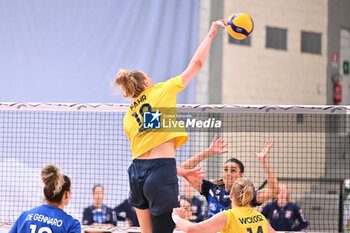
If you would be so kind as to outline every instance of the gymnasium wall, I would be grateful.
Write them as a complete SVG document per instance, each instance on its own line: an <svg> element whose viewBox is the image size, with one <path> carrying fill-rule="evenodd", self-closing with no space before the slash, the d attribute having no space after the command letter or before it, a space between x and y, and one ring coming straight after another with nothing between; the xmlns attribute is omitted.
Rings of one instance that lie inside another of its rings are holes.
<svg viewBox="0 0 350 233"><path fill-rule="evenodd" d="M326 104L327 54L328 0L292 1L266 0L262 1L258 0L247 1L241 0L226 0L224 8L224 14L227 18L231 13L239 11L249 13L254 21L254 32L251 38L251 46L230 44L228 36L223 37L223 88L222 97L223 103L238 104L308 104L312 105L321 104ZM277 28L287 29L287 50L282 50L266 48L266 26ZM321 54L311 54L301 52L301 31L321 33Z"/></svg>
<svg viewBox="0 0 350 233"><path fill-rule="evenodd" d="M0 1L0 84L1 102L39 102L82 103L115 103L126 102L121 95L113 95L110 85L119 68L134 69L139 69L145 72L157 82L163 81L182 72L186 67L197 47L198 39L198 20L199 4L198 0L189 1L185 0L171 1L147 0L138 1L108 0L101 1L87 0L57 0L53 1L37 0L13 0L9 1ZM194 103L195 83L193 81L178 98L178 103Z"/></svg>

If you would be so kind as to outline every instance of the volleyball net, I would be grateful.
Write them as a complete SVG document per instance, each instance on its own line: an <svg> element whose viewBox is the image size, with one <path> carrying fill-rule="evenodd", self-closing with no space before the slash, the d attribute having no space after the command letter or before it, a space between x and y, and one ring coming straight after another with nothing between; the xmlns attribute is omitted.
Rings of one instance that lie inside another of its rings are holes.
<svg viewBox="0 0 350 233"><path fill-rule="evenodd" d="M256 187L267 186L264 171L254 152L260 152L267 140L274 139L274 145L268 157L269 162L279 181L287 183L290 190L291 201L300 206L309 222L307 231L330 232L346 232L350 226L350 206L349 187L343 182L350 177L350 107L342 106L244 106L222 105L177 105L177 121L183 121L189 135L189 141L175 152L178 166L196 154L208 148L215 135L223 137L228 144L228 153L211 157L200 164L209 180L222 177L223 163L228 159L234 157L242 161L245 166L245 176L253 181ZM44 104L0 103L0 227L15 221L22 212L42 204L44 200L40 175L42 167L49 162L59 166L64 174L70 177L72 184L72 198L65 210L74 217L82 221L83 209L93 204L92 189L94 185L101 184L104 188L104 204L113 209L128 198L129 187L127 169L132 160L130 144L123 130L123 118L128 108L126 105L70 104ZM170 121L159 121L164 126ZM186 181L179 179L181 195L181 183ZM122 223L118 222L116 228Z"/></svg>

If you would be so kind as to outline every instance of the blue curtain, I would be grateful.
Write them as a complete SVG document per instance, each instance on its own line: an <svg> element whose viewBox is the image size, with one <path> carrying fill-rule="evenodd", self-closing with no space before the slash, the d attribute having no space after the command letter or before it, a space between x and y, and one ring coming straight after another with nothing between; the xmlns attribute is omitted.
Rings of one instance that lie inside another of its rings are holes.
<svg viewBox="0 0 350 233"><path fill-rule="evenodd" d="M199 0L64 0L0 0L0 102L48 102L91 103L127 103L120 94L113 94L111 84L119 68L143 70L156 82L164 81L173 76L180 74L186 67L197 47L198 29ZM193 81L184 92L179 95L178 103L194 103L195 85Z"/></svg>

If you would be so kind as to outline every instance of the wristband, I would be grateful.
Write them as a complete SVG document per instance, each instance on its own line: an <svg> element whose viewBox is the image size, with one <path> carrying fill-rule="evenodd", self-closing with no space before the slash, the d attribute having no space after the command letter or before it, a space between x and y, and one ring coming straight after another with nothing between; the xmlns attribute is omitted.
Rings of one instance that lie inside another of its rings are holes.
<svg viewBox="0 0 350 233"><path fill-rule="evenodd" d="M179 215L172 215L172 216L173 221L176 225L180 219L181 219Z"/></svg>

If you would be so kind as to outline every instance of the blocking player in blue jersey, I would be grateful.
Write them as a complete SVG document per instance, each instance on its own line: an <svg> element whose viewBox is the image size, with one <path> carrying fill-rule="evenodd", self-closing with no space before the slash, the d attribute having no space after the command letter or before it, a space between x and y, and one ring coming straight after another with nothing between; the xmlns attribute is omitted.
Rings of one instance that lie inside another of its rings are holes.
<svg viewBox="0 0 350 233"><path fill-rule="evenodd" d="M277 197L276 200L268 203L266 205L261 212L268 220L273 228L277 231L300 231L304 229L308 226L308 221L304 215L303 211L297 204L290 202L290 192L286 183L280 183L280 192Z"/></svg>
<svg viewBox="0 0 350 233"><path fill-rule="evenodd" d="M81 233L81 229L80 222L64 212L64 207L69 203L71 196L71 185L70 178L62 174L57 166L50 164L42 168L41 177L44 184L44 193L47 203L45 204L22 213L14 224L9 233Z"/></svg>
<svg viewBox="0 0 350 233"><path fill-rule="evenodd" d="M231 207L230 192L232 186L236 180L244 176L244 166L242 162L235 158L231 158L224 163L222 174L222 178L214 182L203 179L202 184L192 184L195 189L199 191L202 195L206 197L208 204L208 219L218 213ZM251 205L256 206L278 195L279 191L278 181L269 164L267 159L269 151L273 145L273 141L272 140L265 143L264 149L259 153L255 152L264 169L269 187L260 190L256 190ZM221 137L217 141L217 137L215 136L209 148L191 158L181 165L184 169L192 169L205 159L215 154L222 154L228 152L223 150L227 145Z"/></svg>

